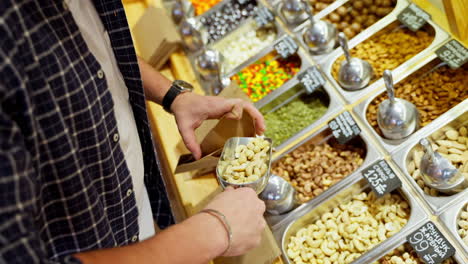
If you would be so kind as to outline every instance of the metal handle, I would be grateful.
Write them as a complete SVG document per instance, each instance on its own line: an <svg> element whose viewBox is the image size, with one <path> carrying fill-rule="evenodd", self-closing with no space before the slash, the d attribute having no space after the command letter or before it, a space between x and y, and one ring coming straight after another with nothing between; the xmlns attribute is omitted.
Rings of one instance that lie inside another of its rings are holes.
<svg viewBox="0 0 468 264"><path fill-rule="evenodd" d="M339 43L344 52L346 59L349 62L351 59L350 50L349 52L348 43L346 36L343 32L340 32L338 35L338 37Z"/></svg>
<svg viewBox="0 0 468 264"><path fill-rule="evenodd" d="M419 144L424 148L425 154L426 152L429 156L429 161L435 160L434 159L435 157L434 152L432 148L431 144L429 140L425 138L422 138L419 142Z"/></svg>
<svg viewBox="0 0 468 264"><path fill-rule="evenodd" d="M391 71L387 69L387 70L384 71L383 76L384 82L386 87L387 93L389 97L391 103L394 104L395 102L395 98L393 80Z"/></svg>
<svg viewBox="0 0 468 264"><path fill-rule="evenodd" d="M314 15L312 9L310 5L307 1L303 0L300 2L302 2L304 9L306 13L309 17L309 20L311 24L314 24L315 22Z"/></svg>

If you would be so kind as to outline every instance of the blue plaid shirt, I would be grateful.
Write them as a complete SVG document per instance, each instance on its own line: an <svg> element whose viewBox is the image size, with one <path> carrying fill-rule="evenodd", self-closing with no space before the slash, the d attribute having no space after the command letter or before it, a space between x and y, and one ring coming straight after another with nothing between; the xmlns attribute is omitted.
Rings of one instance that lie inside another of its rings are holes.
<svg viewBox="0 0 468 264"><path fill-rule="evenodd" d="M0 263L78 263L71 255L78 252L126 245L138 240L139 229L137 221L138 213L132 187L132 180L119 145L119 139L112 98L99 64L90 52L65 4L58 0L0 0ZM170 207L158 166L158 161L152 142L145 104L145 99L137 61L121 0L92 0L109 35L115 56L129 91L129 99L135 116L144 156L145 182L150 198L154 217L162 229L173 223Z"/></svg>

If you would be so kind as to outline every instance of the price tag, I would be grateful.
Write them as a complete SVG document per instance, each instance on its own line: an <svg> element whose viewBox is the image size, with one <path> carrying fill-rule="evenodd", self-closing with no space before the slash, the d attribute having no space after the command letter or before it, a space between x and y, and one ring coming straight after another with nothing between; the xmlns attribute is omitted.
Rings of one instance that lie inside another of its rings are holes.
<svg viewBox="0 0 468 264"><path fill-rule="evenodd" d="M366 178L370 185L372 189L378 197L380 197L400 187L401 187L401 182L387 162L384 160L379 160L368 167L362 171L362 175Z"/></svg>
<svg viewBox="0 0 468 264"><path fill-rule="evenodd" d="M304 72L298 75L298 78L300 82L305 88L309 94L311 94L319 88L323 86L326 81L325 80L325 79L320 71L317 66L313 66L309 68Z"/></svg>
<svg viewBox="0 0 468 264"><path fill-rule="evenodd" d="M453 39L451 40L445 44L435 52L438 57L449 65L453 69L461 67L464 64L468 61L468 49L466 48L460 43L456 40Z"/></svg>
<svg viewBox="0 0 468 264"><path fill-rule="evenodd" d="M414 4L412 3L401 12L397 17L400 22L407 26L410 30L415 31L419 30L431 17L430 15Z"/></svg>
<svg viewBox="0 0 468 264"><path fill-rule="evenodd" d="M285 59L296 53L298 49L298 46L293 39L289 36L286 37L274 45L274 47L277 53L284 59Z"/></svg>
<svg viewBox="0 0 468 264"><path fill-rule="evenodd" d="M328 123L329 128L331 129L334 136L340 144L344 144L355 137L359 135L361 131L354 119L348 111L346 111Z"/></svg>
<svg viewBox="0 0 468 264"><path fill-rule="evenodd" d="M435 225L430 221L408 236L407 240L418 255L425 263L430 264L438 264L449 258L455 254L455 249L447 240Z"/></svg>
<svg viewBox="0 0 468 264"><path fill-rule="evenodd" d="M273 21L274 21L274 15L268 8L264 7L258 7L256 13L255 18L256 24L257 22L258 27L263 27Z"/></svg>

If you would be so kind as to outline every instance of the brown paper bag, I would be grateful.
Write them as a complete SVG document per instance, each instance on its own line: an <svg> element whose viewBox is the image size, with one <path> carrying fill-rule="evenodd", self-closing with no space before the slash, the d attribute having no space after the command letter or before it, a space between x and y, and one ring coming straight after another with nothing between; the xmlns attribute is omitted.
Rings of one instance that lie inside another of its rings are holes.
<svg viewBox="0 0 468 264"><path fill-rule="evenodd" d="M244 112L240 120L231 120L223 117L221 120L210 120L206 121L195 131L197 142L201 142L202 158L197 161L194 160L191 154L182 155L179 160L178 164L175 171L176 174L200 169L214 168L216 165L220 156L225 142L232 137L251 137L255 136L255 131L254 122L248 113ZM241 98L245 100L246 96L234 82L231 85L225 88L219 96L230 98Z"/></svg>
<svg viewBox="0 0 468 264"><path fill-rule="evenodd" d="M164 9L150 6L145 11L133 29L133 37L135 38L135 42L139 44L139 54L142 58L156 69L160 69L167 61L172 53L180 47L181 40L175 25L172 20Z"/></svg>

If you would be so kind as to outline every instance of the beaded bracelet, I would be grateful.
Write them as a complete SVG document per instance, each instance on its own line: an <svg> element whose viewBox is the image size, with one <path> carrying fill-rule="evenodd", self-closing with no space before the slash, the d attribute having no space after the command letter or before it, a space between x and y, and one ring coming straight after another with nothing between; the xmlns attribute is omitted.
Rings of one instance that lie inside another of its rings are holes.
<svg viewBox="0 0 468 264"><path fill-rule="evenodd" d="M221 256L228 252L231 246L232 242L232 238L233 236L231 227L228 222L227 219L224 214L223 214L217 210L211 209L204 209L199 212L201 213L207 213L215 217L222 223L226 230L228 234L228 245L226 249L221 255Z"/></svg>

